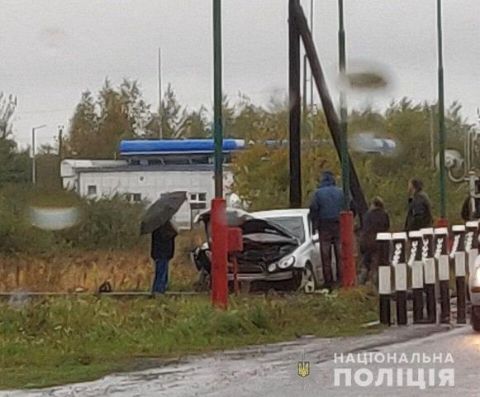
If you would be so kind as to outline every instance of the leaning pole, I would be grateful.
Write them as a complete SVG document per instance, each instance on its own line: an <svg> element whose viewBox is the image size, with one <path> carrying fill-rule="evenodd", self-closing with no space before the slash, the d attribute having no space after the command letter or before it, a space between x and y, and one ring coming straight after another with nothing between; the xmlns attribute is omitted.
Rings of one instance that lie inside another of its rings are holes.
<svg viewBox="0 0 480 397"><path fill-rule="evenodd" d="M322 105L328 126L336 149L340 159L341 157L341 124L329 92L324 75L307 21L302 9L297 0L290 0L291 13L288 19L293 19L294 23L297 28L304 45L305 51L311 67L312 73ZM363 214L369 209L360 184L356 170L349 154L348 158L350 181L350 189L357 213L362 221Z"/></svg>
<svg viewBox="0 0 480 397"><path fill-rule="evenodd" d="M349 193L351 192L360 221L367 210L367 204L361 188L357 174L348 152L346 136L346 114L343 98L341 102L343 119L339 120L327 87L325 78L316 50L311 32L301 6L298 0L290 0L289 6L290 58L289 78L290 84L290 153L296 153L297 147L297 142L291 140L296 137L297 116L299 121L300 112L297 108L297 99L299 102L299 95L297 96L297 74L300 70L299 53L296 48L296 32L298 32L303 42L305 50L317 88L331 135L338 155L342 163L342 174L344 182L345 199L344 208L340 217L340 233L342 250L341 259L342 274L341 279L342 286L347 287L354 286L356 281L356 270L353 252L354 248L353 215L350 209ZM291 177L295 170L291 168L296 164L290 161ZM341 72L345 73L344 62L341 63ZM343 61L344 53L340 52L341 61ZM340 35L344 39L344 33L341 28ZM300 83L298 78L298 93Z"/></svg>

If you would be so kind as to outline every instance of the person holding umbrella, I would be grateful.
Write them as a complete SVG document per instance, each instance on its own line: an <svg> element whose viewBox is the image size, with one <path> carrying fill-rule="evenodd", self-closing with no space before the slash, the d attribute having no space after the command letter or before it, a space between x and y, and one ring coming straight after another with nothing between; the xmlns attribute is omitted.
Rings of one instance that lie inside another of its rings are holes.
<svg viewBox="0 0 480 397"><path fill-rule="evenodd" d="M187 198L186 192L172 192L162 194L158 200L149 207L142 219L140 230L141 234L151 234L151 257L154 261L155 265L155 275L152 287L152 294L160 293L164 294L168 286L168 267L169 261L173 258L175 251L175 239L178 233L173 223L172 218L180 208Z"/></svg>
<svg viewBox="0 0 480 397"><path fill-rule="evenodd" d="M175 251L175 239L177 235L176 229L170 220L169 222L153 231L151 242L151 256L155 264L155 274L152 289L153 294L157 293L162 294L166 291L168 284L168 270L169 261L173 258Z"/></svg>

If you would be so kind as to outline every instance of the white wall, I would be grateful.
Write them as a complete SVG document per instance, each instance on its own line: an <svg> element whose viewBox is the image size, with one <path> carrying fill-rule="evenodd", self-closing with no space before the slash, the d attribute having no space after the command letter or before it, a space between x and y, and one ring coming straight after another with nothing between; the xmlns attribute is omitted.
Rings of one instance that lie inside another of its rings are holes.
<svg viewBox="0 0 480 397"><path fill-rule="evenodd" d="M210 205L210 201L214 196L214 180L212 171L153 171L143 170L141 171L122 171L100 172L82 172L79 176L79 190L78 192L81 196L93 198L110 197L116 194L141 194L141 199L152 202L159 198L161 193L172 191L187 191L189 199L192 194L197 194L202 193L206 194L206 203L207 209ZM185 203L176 215L175 220L182 228L189 227L192 220L192 211L190 207L190 203ZM224 176L226 193L228 191L232 180L231 172L226 171ZM96 186L96 194L88 196L88 186Z"/></svg>

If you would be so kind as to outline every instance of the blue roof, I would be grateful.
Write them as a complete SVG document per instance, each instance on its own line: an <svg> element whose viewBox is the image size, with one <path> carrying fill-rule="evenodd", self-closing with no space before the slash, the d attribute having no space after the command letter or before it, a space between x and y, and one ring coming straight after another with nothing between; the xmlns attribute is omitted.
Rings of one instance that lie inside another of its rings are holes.
<svg viewBox="0 0 480 397"><path fill-rule="evenodd" d="M124 156L145 155L172 154L213 154L215 145L213 139L199 139L177 140L164 139L166 140L124 140L120 142L120 155ZM223 152L230 152L243 149L246 146L244 140L228 139L224 139L223 144Z"/></svg>

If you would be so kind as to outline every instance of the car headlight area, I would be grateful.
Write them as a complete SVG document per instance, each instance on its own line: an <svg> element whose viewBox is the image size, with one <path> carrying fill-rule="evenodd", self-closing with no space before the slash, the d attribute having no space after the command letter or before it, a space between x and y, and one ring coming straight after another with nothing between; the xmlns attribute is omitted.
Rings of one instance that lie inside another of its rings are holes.
<svg viewBox="0 0 480 397"><path fill-rule="evenodd" d="M272 264L268 265L268 271L271 273L276 271L277 269L277 264L275 263L270 263Z"/></svg>
<svg viewBox="0 0 480 397"><path fill-rule="evenodd" d="M278 263L278 268L283 270L291 267L295 264L295 260L296 260L294 256L291 256L287 258L282 260Z"/></svg>
<svg viewBox="0 0 480 397"><path fill-rule="evenodd" d="M295 264L296 260L297 259L293 256L289 256L289 257L282 259L280 262L276 263L272 263L268 265L267 269L269 273L272 273L279 270L286 270L290 268Z"/></svg>

